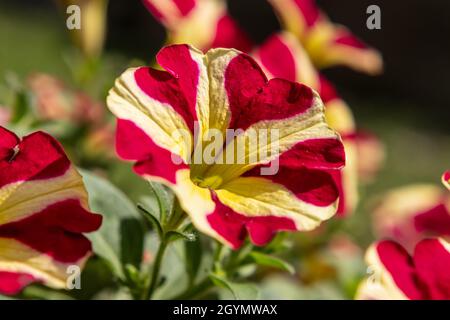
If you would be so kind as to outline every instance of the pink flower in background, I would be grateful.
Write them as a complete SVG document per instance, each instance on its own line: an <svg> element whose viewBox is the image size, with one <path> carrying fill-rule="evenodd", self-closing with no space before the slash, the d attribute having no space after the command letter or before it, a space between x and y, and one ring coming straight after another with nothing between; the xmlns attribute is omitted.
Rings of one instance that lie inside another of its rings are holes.
<svg viewBox="0 0 450 320"><path fill-rule="evenodd" d="M366 300L391 300L395 299L422 300L450 300L450 244L446 241L442 239L426 239L419 242L415 247L412 255L398 243L391 241L381 241L371 246L366 255L366 260L369 267L370 277L360 285L357 295L357 299Z"/></svg>
<svg viewBox="0 0 450 320"><path fill-rule="evenodd" d="M154 17L166 27L168 39L166 43L171 44L188 43L206 52L209 48L234 48L246 52L250 51L252 47L252 43L250 39L233 18L228 14L226 6L226 1L222 0L142 0L144 4Z"/></svg>

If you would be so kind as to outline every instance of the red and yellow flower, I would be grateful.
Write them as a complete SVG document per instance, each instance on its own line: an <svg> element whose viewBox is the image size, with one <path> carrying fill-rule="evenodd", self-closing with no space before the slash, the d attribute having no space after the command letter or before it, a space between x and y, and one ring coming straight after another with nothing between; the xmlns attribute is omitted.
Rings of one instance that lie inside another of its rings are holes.
<svg viewBox="0 0 450 320"><path fill-rule="evenodd" d="M16 294L25 286L32 282L40 282L54 288L65 288L68 276L67 267L73 265L83 266L91 252L91 242L81 234L99 229L102 220L100 215L89 213L86 191L81 177L70 162L59 143L50 136L42 132L32 133L21 140L13 133L0 126L0 294Z"/></svg>
<svg viewBox="0 0 450 320"><path fill-rule="evenodd" d="M450 299L450 244L442 239L424 239L416 245L412 257L402 246L395 242L391 241L381 241L371 246L366 255L366 259L370 269L371 276L360 285L357 295L357 299L370 300L446 300Z"/></svg>
<svg viewBox="0 0 450 320"><path fill-rule="evenodd" d="M336 65L346 65L356 70L366 72L370 74L378 74L382 69L382 60L381 56L377 51L366 46L362 41L357 38L346 28L342 26L333 24L319 9L316 5L315 0L268 0L272 5L276 11L283 25L284 29L294 34L298 40L302 43L315 65L320 68L323 68Z"/></svg>
<svg viewBox="0 0 450 320"><path fill-rule="evenodd" d="M340 190L340 198L338 214L343 215L352 212L356 206L358 199L357 182L358 159L356 147L356 128L352 112L348 106L338 95L333 85L317 72L305 51L293 35L287 32L273 35L256 50L253 55L265 72L270 78L276 77L306 84L318 92L325 105L325 112L327 123L341 135L345 146L346 154L346 167L341 171L330 171Z"/></svg>
<svg viewBox="0 0 450 320"><path fill-rule="evenodd" d="M216 48L220 47L229 48L234 48L246 52L250 51L252 44L251 40L232 17L227 13L226 1L222 0L142 0L144 4L154 17L164 25L168 34L167 44L173 44L188 43L205 51L211 48Z"/></svg>
<svg viewBox="0 0 450 320"><path fill-rule="evenodd" d="M116 150L123 159L135 161L134 171L147 179L164 183L172 189L195 226L201 231L234 248L239 247L248 234L256 245L265 245L278 230L311 230L335 214L338 202L338 190L331 172L341 170L345 161L344 149L338 134L326 124L323 105L318 95L307 86L277 78L268 81L264 73L251 57L234 49L212 49L205 54L187 45L174 45L163 48L157 56L157 61L167 72L145 67L130 69L123 73L109 93L107 105L118 119L116 138ZM203 147L203 141L210 130L217 130L225 135L226 129L241 130L233 142L223 146L217 157L232 153L235 161L231 164L190 162L191 155ZM275 142L268 139L265 143L247 144L250 131L260 132L266 129L279 131L278 153L264 154ZM277 174L262 176L260 169L271 161L278 161L279 169ZM234 146L243 140L246 148L241 156L233 154ZM180 131L189 132L188 141L173 134ZM200 132L194 142L196 129Z"/></svg>

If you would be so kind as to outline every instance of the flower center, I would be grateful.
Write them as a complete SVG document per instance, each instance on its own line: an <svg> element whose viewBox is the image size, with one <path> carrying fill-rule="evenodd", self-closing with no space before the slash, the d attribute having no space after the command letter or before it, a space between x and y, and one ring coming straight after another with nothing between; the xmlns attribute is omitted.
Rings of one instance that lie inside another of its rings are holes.
<svg viewBox="0 0 450 320"><path fill-rule="evenodd" d="M216 189L222 184L223 180L220 176L216 175L212 176L206 177L193 177L192 179L193 183L202 188Z"/></svg>

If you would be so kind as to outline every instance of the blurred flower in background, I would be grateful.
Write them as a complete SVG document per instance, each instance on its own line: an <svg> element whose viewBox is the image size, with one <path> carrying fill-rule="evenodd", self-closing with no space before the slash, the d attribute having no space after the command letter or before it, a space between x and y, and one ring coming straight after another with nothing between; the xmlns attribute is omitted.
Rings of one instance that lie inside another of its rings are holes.
<svg viewBox="0 0 450 320"><path fill-rule="evenodd" d="M213 48L223 47L226 48L234 48L246 52L250 51L252 47L252 43L250 39L233 18L227 13L226 1L222 0L142 0L144 4L156 19L162 23L167 29L167 44L177 44L188 43L204 51Z"/></svg>
<svg viewBox="0 0 450 320"><path fill-rule="evenodd" d="M80 91L74 90L70 88L61 80L47 74L36 73L29 76L26 83L29 88L36 106L37 107L36 114L41 120L50 121L65 121L82 124L88 124L94 126L104 120L106 111L103 104L95 101L86 94Z"/></svg>
<svg viewBox="0 0 450 320"><path fill-rule="evenodd" d="M394 240L398 242L408 249L412 249L418 241L426 237L433 236L450 237L450 195L448 191L441 187L432 185L411 185L391 191L382 196L375 208L373 212L373 219L374 231L377 237L381 239L385 238Z"/></svg>
<svg viewBox="0 0 450 320"><path fill-rule="evenodd" d="M370 268L370 277L362 283L358 290L357 299L368 300L396 300L400 299L417 300L450 300L450 244L446 241L442 239L426 239L419 242L414 248L414 252L411 256L407 250L397 243L392 241L381 241L371 246L366 255L366 260Z"/></svg>
<svg viewBox="0 0 450 320"><path fill-rule="evenodd" d="M304 47L311 59L318 68L324 68L336 65L344 65L352 68L356 70L372 74L379 74L382 70L383 64L381 56L376 50L370 48L357 38L346 28L342 26L333 24L326 15L321 12L317 6L314 0L267 0L271 3L278 14L284 28L294 34Z"/></svg>

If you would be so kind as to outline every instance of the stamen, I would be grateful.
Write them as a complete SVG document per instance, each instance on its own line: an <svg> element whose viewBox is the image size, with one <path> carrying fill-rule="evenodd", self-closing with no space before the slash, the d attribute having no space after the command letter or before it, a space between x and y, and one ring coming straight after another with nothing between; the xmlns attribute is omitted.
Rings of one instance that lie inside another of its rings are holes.
<svg viewBox="0 0 450 320"><path fill-rule="evenodd" d="M9 159L8 160L9 163L11 163L15 158L18 154L20 150L18 145L17 145L12 149L12 153Z"/></svg>

